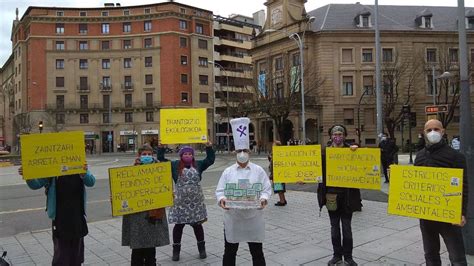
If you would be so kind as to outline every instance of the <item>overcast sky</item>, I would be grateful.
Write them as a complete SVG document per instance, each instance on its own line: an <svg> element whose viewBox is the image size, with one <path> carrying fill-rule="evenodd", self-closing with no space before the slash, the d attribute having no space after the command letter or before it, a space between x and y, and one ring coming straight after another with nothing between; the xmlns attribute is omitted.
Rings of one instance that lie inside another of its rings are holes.
<svg viewBox="0 0 474 266"><path fill-rule="evenodd" d="M147 4L159 2L163 2L163 0L115 0L113 1L95 0L5 0L0 0L0 66L2 66L11 53L11 43L10 39L12 22L15 18L15 8L19 7L19 17L21 18L28 6L46 6L69 7L101 7L106 2L121 3L122 6ZM250 16L255 12L265 8L264 4L266 0L177 0L177 2L213 11L215 15L227 16L231 14L240 14ZM439 6L457 6L457 0L379 0L379 5L416 5ZM352 1L346 0L308 0L306 4L306 11L310 11L319 7L332 3L354 3L358 1L364 4L373 5L375 1L369 0L356 0ZM465 6L474 7L474 0L465 0Z"/></svg>

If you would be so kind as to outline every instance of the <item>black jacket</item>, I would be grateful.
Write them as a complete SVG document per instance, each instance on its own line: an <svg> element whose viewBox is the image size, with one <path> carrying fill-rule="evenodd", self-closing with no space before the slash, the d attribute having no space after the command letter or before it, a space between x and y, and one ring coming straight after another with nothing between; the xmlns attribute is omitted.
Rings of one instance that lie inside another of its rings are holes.
<svg viewBox="0 0 474 266"><path fill-rule="evenodd" d="M324 148L322 151L322 158L323 182L318 184L317 195L318 193L318 200L320 211L325 204L326 206L326 193L334 193L341 194L344 200L344 205L344 209L349 212L360 211L362 207L360 190L355 188L337 188L326 186L326 151ZM345 142L344 147L350 147L350 145Z"/></svg>
<svg viewBox="0 0 474 266"><path fill-rule="evenodd" d="M399 149L394 140L392 139L387 139L387 140L380 142L379 147L381 150L381 157L382 161L389 162L393 162L395 154L397 153Z"/></svg>
<svg viewBox="0 0 474 266"><path fill-rule="evenodd" d="M459 152L450 147L445 141L446 140L442 140L438 143L430 146L428 146L421 150L416 154L416 158L414 164L416 166L440 167L445 168L454 168L463 169L463 190L462 213L464 216L467 214L468 194L468 180L466 162L465 156Z"/></svg>

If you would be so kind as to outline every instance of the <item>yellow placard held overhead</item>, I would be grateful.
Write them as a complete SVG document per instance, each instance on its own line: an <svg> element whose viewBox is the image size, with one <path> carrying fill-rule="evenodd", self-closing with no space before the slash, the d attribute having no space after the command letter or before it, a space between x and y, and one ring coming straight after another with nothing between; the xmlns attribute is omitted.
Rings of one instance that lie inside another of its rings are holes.
<svg viewBox="0 0 474 266"><path fill-rule="evenodd" d="M161 143L166 144L197 143L205 143L208 141L207 136L207 114L206 109L203 108L199 109L162 109L160 112L160 125Z"/></svg>
<svg viewBox="0 0 474 266"><path fill-rule="evenodd" d="M73 132L49 133L22 135L20 136L21 146L21 156L23 171L23 177L25 180L83 173L87 172L83 169L86 162L84 132L80 131Z"/></svg>
<svg viewBox="0 0 474 266"><path fill-rule="evenodd" d="M321 145L305 145L303 146L273 146L273 174L274 182L279 183L294 183L298 182L313 183L318 183L322 182Z"/></svg>
<svg viewBox="0 0 474 266"><path fill-rule="evenodd" d="M380 178L381 174L380 163L380 149L376 148L359 148L354 151L348 148L326 148L326 186L367 189L380 190L381 186Z"/></svg>
<svg viewBox="0 0 474 266"><path fill-rule="evenodd" d="M171 171L171 162L165 162L163 163L155 163L143 165L114 168L109 168L109 177L112 205L112 215L117 216L166 207L173 205L173 195Z"/></svg>
<svg viewBox="0 0 474 266"><path fill-rule="evenodd" d="M407 166L393 165L391 168L388 209L389 214L412 217L442 222L459 224L461 222L462 208L463 178L463 169L442 168L430 167Z"/></svg>

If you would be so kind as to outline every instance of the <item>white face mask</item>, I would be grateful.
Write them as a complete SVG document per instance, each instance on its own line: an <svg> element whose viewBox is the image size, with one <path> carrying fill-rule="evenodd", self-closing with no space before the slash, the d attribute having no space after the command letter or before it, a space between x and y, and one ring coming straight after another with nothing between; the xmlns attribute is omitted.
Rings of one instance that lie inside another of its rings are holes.
<svg viewBox="0 0 474 266"><path fill-rule="evenodd" d="M241 152L236 155L237 159L237 162L243 164L247 163L249 160L249 154L245 152Z"/></svg>
<svg viewBox="0 0 474 266"><path fill-rule="evenodd" d="M440 142L442 138L442 136L440 132L432 131L426 134L427 138L427 139L431 144L435 144Z"/></svg>

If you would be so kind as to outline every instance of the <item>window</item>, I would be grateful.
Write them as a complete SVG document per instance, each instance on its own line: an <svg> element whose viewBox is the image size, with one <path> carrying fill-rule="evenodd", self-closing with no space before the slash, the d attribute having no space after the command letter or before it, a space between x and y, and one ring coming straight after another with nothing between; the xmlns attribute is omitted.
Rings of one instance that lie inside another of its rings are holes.
<svg viewBox="0 0 474 266"><path fill-rule="evenodd" d="M110 29L110 24L108 23L102 23L101 32L103 34L108 34Z"/></svg>
<svg viewBox="0 0 474 266"><path fill-rule="evenodd" d="M152 57L145 57L145 67L152 67L153 64Z"/></svg>
<svg viewBox="0 0 474 266"><path fill-rule="evenodd" d="M65 96L63 95L56 95L56 108L59 109L64 109L65 103Z"/></svg>
<svg viewBox="0 0 474 266"><path fill-rule="evenodd" d="M374 87L373 76L363 76L363 92L366 95L372 95L374 92Z"/></svg>
<svg viewBox="0 0 474 266"><path fill-rule="evenodd" d="M180 8L180 13L185 14L186 14L186 9L184 8Z"/></svg>
<svg viewBox="0 0 474 266"><path fill-rule="evenodd" d="M57 113L56 116L56 124L60 125L65 124L65 114L63 113Z"/></svg>
<svg viewBox="0 0 474 266"><path fill-rule="evenodd" d="M199 84L202 85L208 85L208 76L206 75L199 75Z"/></svg>
<svg viewBox="0 0 474 266"><path fill-rule="evenodd" d="M108 16L109 16L109 12L107 11L102 11L101 15L105 17Z"/></svg>
<svg viewBox="0 0 474 266"><path fill-rule="evenodd" d="M383 75L383 88L384 94L388 94L392 95L393 94L394 82L394 76L390 75Z"/></svg>
<svg viewBox="0 0 474 266"><path fill-rule="evenodd" d="M187 23L187 21L181 20L179 20L179 28L183 30L186 30L188 28Z"/></svg>
<svg viewBox="0 0 474 266"><path fill-rule="evenodd" d="M64 12L62 11L58 11L57 10L56 15L60 17L64 16Z"/></svg>
<svg viewBox="0 0 474 266"><path fill-rule="evenodd" d="M362 62L373 62L372 51L371 47L366 49L362 49Z"/></svg>
<svg viewBox="0 0 474 266"><path fill-rule="evenodd" d="M109 108L110 106L110 95L106 94L102 96L103 100L103 108Z"/></svg>
<svg viewBox="0 0 474 266"><path fill-rule="evenodd" d="M111 64L110 63L110 59L102 59L102 69L110 69Z"/></svg>
<svg viewBox="0 0 474 266"><path fill-rule="evenodd" d="M145 38L144 41L144 48L151 48L152 46L152 38Z"/></svg>
<svg viewBox="0 0 474 266"><path fill-rule="evenodd" d="M153 93L146 93L146 106L148 107L152 107L153 105Z"/></svg>
<svg viewBox="0 0 474 266"><path fill-rule="evenodd" d="M88 60L86 59L79 59L79 68L82 69L87 69L88 67Z"/></svg>
<svg viewBox="0 0 474 266"><path fill-rule="evenodd" d="M101 49L104 50L109 50L110 48L110 41L106 40L108 41L101 41Z"/></svg>
<svg viewBox="0 0 474 266"><path fill-rule="evenodd" d="M123 40L123 49L131 49L132 47L132 41L130 40Z"/></svg>
<svg viewBox="0 0 474 266"><path fill-rule="evenodd" d="M470 52L470 62L473 63L474 63L474 49L471 49Z"/></svg>
<svg viewBox="0 0 474 266"><path fill-rule="evenodd" d="M292 55L292 66L300 66L300 57L299 53L296 53Z"/></svg>
<svg viewBox="0 0 474 266"><path fill-rule="evenodd" d="M343 109L344 121L344 125L354 125L354 109Z"/></svg>
<svg viewBox="0 0 474 266"><path fill-rule="evenodd" d="M282 70L283 68L283 58L281 57L277 57L279 58L275 58L275 70Z"/></svg>
<svg viewBox="0 0 474 266"><path fill-rule="evenodd" d="M466 18L466 25L467 29L474 29L474 17L470 17Z"/></svg>
<svg viewBox="0 0 474 266"><path fill-rule="evenodd" d="M154 112L146 112L146 122L154 122Z"/></svg>
<svg viewBox="0 0 474 266"><path fill-rule="evenodd" d="M352 96L353 94L353 77L351 76L343 76L342 92L343 96Z"/></svg>
<svg viewBox="0 0 474 266"><path fill-rule="evenodd" d="M374 108L365 108L364 111L364 124L365 126L369 125L370 126L375 125L375 112Z"/></svg>
<svg viewBox="0 0 474 266"><path fill-rule="evenodd" d="M103 113L103 123L110 123L110 117L109 113Z"/></svg>
<svg viewBox="0 0 474 266"><path fill-rule="evenodd" d="M88 109L88 96L86 95L80 95L80 109Z"/></svg>
<svg viewBox="0 0 474 266"><path fill-rule="evenodd" d="M430 28L432 27L431 18L432 17L428 17L427 16L423 17L424 19L424 28Z"/></svg>
<svg viewBox="0 0 474 266"><path fill-rule="evenodd" d="M145 8L144 11L145 14L150 14L151 13L151 9L149 8Z"/></svg>
<svg viewBox="0 0 474 266"><path fill-rule="evenodd" d="M145 83L146 85L150 85L153 84L153 75L149 74L145 75Z"/></svg>
<svg viewBox="0 0 474 266"><path fill-rule="evenodd" d="M88 42L86 41L79 41L79 50L88 50Z"/></svg>
<svg viewBox="0 0 474 266"><path fill-rule="evenodd" d="M434 85L433 82L433 76L431 75L427 75L427 94L429 95L433 95L435 91L437 95L438 93L437 87L438 83L436 79Z"/></svg>
<svg viewBox="0 0 474 266"><path fill-rule="evenodd" d="M82 34L87 34L88 30L88 24L82 24L84 23L80 24L79 25L79 33Z"/></svg>
<svg viewBox="0 0 474 266"><path fill-rule="evenodd" d="M132 59L130 58L124 58L123 61L123 67L126 68L131 68L132 66Z"/></svg>
<svg viewBox="0 0 474 266"><path fill-rule="evenodd" d="M204 49L207 50L208 48L208 42L207 40L199 39L198 42L198 46L200 49Z"/></svg>
<svg viewBox="0 0 474 266"><path fill-rule="evenodd" d="M187 47L187 38L183 37L180 37L180 47L183 48Z"/></svg>
<svg viewBox="0 0 474 266"><path fill-rule="evenodd" d="M458 49L456 48L449 48L448 57L449 55L449 62L453 63L457 63L459 60L458 53Z"/></svg>
<svg viewBox="0 0 474 266"><path fill-rule="evenodd" d="M64 69L64 59L56 59L56 69Z"/></svg>
<svg viewBox="0 0 474 266"><path fill-rule="evenodd" d="M131 108L132 106L132 94L126 94L124 95L125 99L125 107L127 108Z"/></svg>
<svg viewBox="0 0 474 266"><path fill-rule="evenodd" d="M65 45L64 41L57 41L55 42L56 50L65 50Z"/></svg>
<svg viewBox="0 0 474 266"><path fill-rule="evenodd" d="M82 18L83 17L87 16L87 12L85 11L80 11L79 14Z"/></svg>
<svg viewBox="0 0 474 266"><path fill-rule="evenodd" d="M80 77L80 81L79 88L81 90L87 90L89 89L88 82L88 77Z"/></svg>
<svg viewBox="0 0 474 266"><path fill-rule="evenodd" d="M123 32L126 33L130 33L131 31L131 23L129 22L124 22L123 25Z"/></svg>
<svg viewBox="0 0 474 266"><path fill-rule="evenodd" d="M369 24L370 18L370 16L362 16L362 27L370 27L370 22Z"/></svg>
<svg viewBox="0 0 474 266"><path fill-rule="evenodd" d="M200 93L200 95L199 99L200 103L209 103L209 97L208 93Z"/></svg>
<svg viewBox="0 0 474 266"><path fill-rule="evenodd" d="M64 23L56 23L56 34L64 34Z"/></svg>
<svg viewBox="0 0 474 266"><path fill-rule="evenodd" d="M208 58L203 57L199 57L199 66L206 67L208 67Z"/></svg>
<svg viewBox="0 0 474 266"><path fill-rule="evenodd" d="M59 88L63 88L64 86L65 81L64 77L56 77L56 87Z"/></svg>
<svg viewBox="0 0 474 266"><path fill-rule="evenodd" d="M187 84L188 82L188 75L186 74L181 74L181 83L183 84Z"/></svg>
<svg viewBox="0 0 474 266"><path fill-rule="evenodd" d="M88 124L89 122L89 115L87 114L80 114L80 124Z"/></svg>
<svg viewBox="0 0 474 266"><path fill-rule="evenodd" d="M132 123L133 121L133 113L129 112L126 112L125 115L125 123Z"/></svg>
<svg viewBox="0 0 474 266"><path fill-rule="evenodd" d="M282 84L281 82L276 84L276 94L277 94L276 96L278 100L284 99L283 98L283 91L284 87L283 82Z"/></svg>
<svg viewBox="0 0 474 266"><path fill-rule="evenodd" d="M124 16L129 16L130 15L130 11L128 10L124 10L123 13Z"/></svg>
<svg viewBox="0 0 474 266"><path fill-rule="evenodd" d="M203 24L197 23L196 24L196 33L201 34L203 34L204 28L203 29Z"/></svg>
<svg viewBox="0 0 474 266"><path fill-rule="evenodd" d="M110 76L103 76L102 81L102 89L105 90L111 90L111 80Z"/></svg>
<svg viewBox="0 0 474 266"><path fill-rule="evenodd" d="M144 31L146 32L150 32L152 29L152 22L150 21L144 21Z"/></svg>
<svg viewBox="0 0 474 266"><path fill-rule="evenodd" d="M429 48L427 49L426 50L426 61L430 63L437 62L437 58L436 53L437 52L435 48Z"/></svg>
<svg viewBox="0 0 474 266"><path fill-rule="evenodd" d="M124 89L127 90L131 90L132 88L132 77L130 76L124 76Z"/></svg>
<svg viewBox="0 0 474 266"><path fill-rule="evenodd" d="M459 82L451 81L451 79L448 83L449 94L452 95L459 95L460 91L460 84Z"/></svg>
<svg viewBox="0 0 474 266"><path fill-rule="evenodd" d="M351 63L353 62L352 51L354 50L350 49L342 49L342 63Z"/></svg>
<svg viewBox="0 0 474 266"><path fill-rule="evenodd" d="M186 92L182 92L181 95L181 102L186 103L189 101L188 97L188 93Z"/></svg>
<svg viewBox="0 0 474 266"><path fill-rule="evenodd" d="M393 49L391 48L383 48L382 51L382 61L385 62L393 62Z"/></svg>
<svg viewBox="0 0 474 266"><path fill-rule="evenodd" d="M181 56L180 59L181 65L187 65L187 56Z"/></svg>

